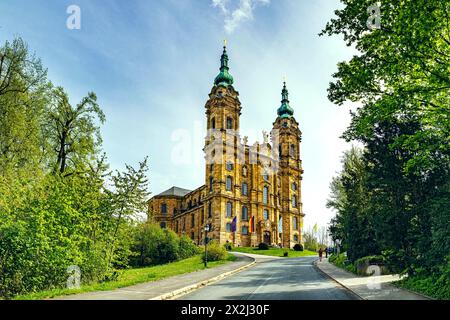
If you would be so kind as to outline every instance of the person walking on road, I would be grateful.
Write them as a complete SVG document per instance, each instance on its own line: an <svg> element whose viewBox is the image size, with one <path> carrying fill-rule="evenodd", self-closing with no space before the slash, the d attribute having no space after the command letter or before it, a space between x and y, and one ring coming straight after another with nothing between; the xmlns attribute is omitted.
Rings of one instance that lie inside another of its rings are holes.
<svg viewBox="0 0 450 320"><path fill-rule="evenodd" d="M319 252L319 259L321 263L322 261L323 251L322 247L320 247Z"/></svg>

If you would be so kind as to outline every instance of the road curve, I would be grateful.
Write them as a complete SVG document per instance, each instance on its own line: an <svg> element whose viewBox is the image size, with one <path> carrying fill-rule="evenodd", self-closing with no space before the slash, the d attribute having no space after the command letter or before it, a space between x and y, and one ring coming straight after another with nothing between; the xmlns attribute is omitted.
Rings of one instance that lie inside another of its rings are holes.
<svg viewBox="0 0 450 320"><path fill-rule="evenodd" d="M357 298L347 290L335 282L324 275L313 266L313 262L318 258L314 257L302 257L300 258L288 258L259 262L256 266L213 284L197 290L186 295L179 297L180 300L350 300Z"/></svg>

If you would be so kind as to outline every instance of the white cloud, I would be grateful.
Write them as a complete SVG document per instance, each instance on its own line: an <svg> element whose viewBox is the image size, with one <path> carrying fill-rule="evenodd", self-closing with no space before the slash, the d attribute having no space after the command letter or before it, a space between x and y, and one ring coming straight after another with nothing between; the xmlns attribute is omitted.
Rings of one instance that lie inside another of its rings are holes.
<svg viewBox="0 0 450 320"><path fill-rule="evenodd" d="M228 11L226 7L228 2L228 0L212 0L212 3L213 7L217 7L221 9L221 10L224 14L228 14Z"/></svg>
<svg viewBox="0 0 450 320"><path fill-rule="evenodd" d="M229 0L212 0L212 5L221 9L222 12L225 16L224 28L227 34L233 33L240 24L245 21L253 19L253 12L255 8L259 5L266 5L270 4L270 0L239 0L239 6L232 10L228 9Z"/></svg>

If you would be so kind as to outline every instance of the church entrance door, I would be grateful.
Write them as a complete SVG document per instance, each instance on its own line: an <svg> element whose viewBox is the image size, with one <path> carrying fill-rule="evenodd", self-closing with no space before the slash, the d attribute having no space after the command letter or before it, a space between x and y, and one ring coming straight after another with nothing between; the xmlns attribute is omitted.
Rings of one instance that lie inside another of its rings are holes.
<svg viewBox="0 0 450 320"><path fill-rule="evenodd" d="M270 245L271 243L271 233L269 231L265 231L264 234L263 238L263 242Z"/></svg>

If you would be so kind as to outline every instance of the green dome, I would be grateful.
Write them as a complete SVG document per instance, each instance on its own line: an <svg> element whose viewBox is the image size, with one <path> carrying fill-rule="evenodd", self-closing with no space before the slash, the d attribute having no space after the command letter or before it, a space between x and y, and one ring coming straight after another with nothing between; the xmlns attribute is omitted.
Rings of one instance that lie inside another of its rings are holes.
<svg viewBox="0 0 450 320"><path fill-rule="evenodd" d="M284 118L289 118L293 116L294 112L294 111L289 105L288 95L288 91L286 87L286 83L284 81L284 84L282 92L282 97L281 106L278 108L277 113L279 117Z"/></svg>
<svg viewBox="0 0 450 320"><path fill-rule="evenodd" d="M221 57L221 63L220 72L216 77L214 81L215 86L216 85L222 85L226 86L231 85L233 84L234 80L230 73L227 71L229 71L228 62L228 56L226 51L226 47L224 47L224 49L223 53Z"/></svg>

